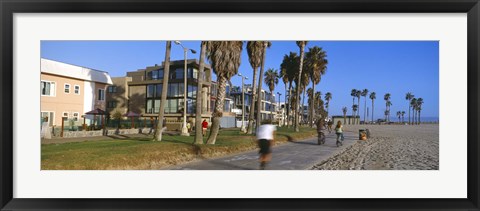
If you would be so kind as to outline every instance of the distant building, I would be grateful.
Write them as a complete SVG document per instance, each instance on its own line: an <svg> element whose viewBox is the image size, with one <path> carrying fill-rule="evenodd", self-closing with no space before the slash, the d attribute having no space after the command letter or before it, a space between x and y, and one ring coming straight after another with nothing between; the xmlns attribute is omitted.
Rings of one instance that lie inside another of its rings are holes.
<svg viewBox="0 0 480 211"><path fill-rule="evenodd" d="M77 126L83 124L83 113L99 108L105 111L106 107L106 96L105 92L108 85L112 84L112 80L107 72L60 62L42 58L40 69L41 73L40 77L41 99L41 122L47 122L49 126L60 126L63 120L73 120ZM93 116L87 115L85 121L86 124L90 124L93 120Z"/></svg>
<svg viewBox="0 0 480 211"><path fill-rule="evenodd" d="M243 92L242 92L241 87L236 87L230 92L230 96L236 109L239 109L240 111L236 113L237 117L237 120L241 121L242 114L241 112L243 103L242 100L242 94L244 92L245 104L245 118L248 122L248 117L251 111L250 106L252 98L252 84L245 84ZM260 94L261 100L261 110L260 108L261 116L261 121L265 120L276 119L277 113L277 105L275 97L275 94L274 94L262 89ZM255 121L256 119L256 107L255 109ZM255 100L255 108L257 104Z"/></svg>
<svg viewBox="0 0 480 211"><path fill-rule="evenodd" d="M357 116L348 115L344 118L343 114L342 116L332 116L331 118L335 125L338 121L341 121L343 125L347 125L358 124L360 123L360 116L357 115Z"/></svg>

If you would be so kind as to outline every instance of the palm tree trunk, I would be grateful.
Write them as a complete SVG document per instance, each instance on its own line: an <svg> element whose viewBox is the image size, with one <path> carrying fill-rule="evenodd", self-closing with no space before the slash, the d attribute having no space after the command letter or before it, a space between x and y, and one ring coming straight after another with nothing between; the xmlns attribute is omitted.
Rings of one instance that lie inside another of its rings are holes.
<svg viewBox="0 0 480 211"><path fill-rule="evenodd" d="M420 110L418 110L418 124L419 126L421 122L420 115Z"/></svg>
<svg viewBox="0 0 480 211"><path fill-rule="evenodd" d="M297 83L297 88L296 95L297 99L296 108L295 129L296 130L294 131L299 132L299 105L300 89L301 79L303 67L304 55L304 51L305 43L304 41L301 45L300 50L300 63L298 76Z"/></svg>
<svg viewBox="0 0 480 211"><path fill-rule="evenodd" d="M410 114L411 106L409 104L409 126L411 123Z"/></svg>
<svg viewBox="0 0 480 211"><path fill-rule="evenodd" d="M262 82L264 72L265 60L266 56L267 42L264 42L264 47L262 57L260 72L259 77L258 85L258 89L257 94L258 92L257 103L257 115L256 128L260 128L259 127L261 124L261 105L262 99L261 94L262 86L263 80ZM265 96L266 98L266 94L265 92Z"/></svg>
<svg viewBox="0 0 480 211"><path fill-rule="evenodd" d="M285 88L284 99L284 109L282 109L282 113L283 125L285 126L288 124L286 124L284 112L286 113L287 105L287 86L285 82L284 84Z"/></svg>
<svg viewBox="0 0 480 211"><path fill-rule="evenodd" d="M220 124L220 119L223 115L223 111L226 88L227 82L227 78L223 76L219 76L217 80L218 82L218 86L217 95L215 103L215 107L214 111L212 115L212 124L210 133L209 137L207 141L207 144L215 144L217 135L218 135Z"/></svg>
<svg viewBox="0 0 480 211"><path fill-rule="evenodd" d="M287 112L287 127L291 127L289 126L291 125L289 121L290 121L291 106L292 106L291 104L292 100L291 100L292 98L291 93L292 95L292 90L291 92L292 86L292 82L289 82L289 92Z"/></svg>
<svg viewBox="0 0 480 211"><path fill-rule="evenodd" d="M363 98L365 98L364 105L364 125L366 122L366 96Z"/></svg>
<svg viewBox="0 0 480 211"><path fill-rule="evenodd" d="M274 106L273 99L273 90L271 90L272 95L271 98L270 102L271 100L270 104L271 102L270 107L271 115L270 120L271 118L271 123L273 123L273 118L274 120L273 113L273 104Z"/></svg>
<svg viewBox="0 0 480 211"><path fill-rule="evenodd" d="M166 44L166 49L164 65L164 76L162 84L162 93L161 97L159 114L158 115L157 126L155 130L154 136L154 140L159 141L163 140L162 139L162 130L164 126L163 123L165 106L167 94L168 86L169 73L170 63L171 43L171 41L167 41Z"/></svg>
<svg viewBox="0 0 480 211"><path fill-rule="evenodd" d="M361 111L359 102L360 100L360 98L356 98L359 100L357 100L358 104L358 111L357 109L358 115L360 111ZM357 121L358 124L360 124L360 115Z"/></svg>
<svg viewBox="0 0 480 211"><path fill-rule="evenodd" d="M202 40L201 44L200 61L198 74L197 79L197 91L196 108L195 129L195 139L194 143L197 144L203 144L203 140L202 121L202 115L203 111L202 107L203 101L203 96L202 92L203 88L204 73L206 46L206 42Z"/></svg>
<svg viewBox="0 0 480 211"><path fill-rule="evenodd" d="M253 71L253 79L252 83L253 87L252 88L252 92L250 104L249 114L249 118L247 130L247 134L252 134L253 132L253 126L255 109L255 105L256 89L256 83L257 75L256 77L257 71L257 67L255 67Z"/></svg>
<svg viewBox="0 0 480 211"><path fill-rule="evenodd" d="M353 97L352 104L352 118L354 118L352 124L353 126L355 123L355 117L354 119L355 115L355 111L353 110L354 102L355 97ZM350 123L350 120L349 121Z"/></svg>
<svg viewBox="0 0 480 211"><path fill-rule="evenodd" d="M305 104L304 103L305 99L306 87L304 87L303 95L302 104L302 113L301 111L302 122L304 122L304 108Z"/></svg>
<svg viewBox="0 0 480 211"><path fill-rule="evenodd" d="M372 98L372 123L374 120L374 101Z"/></svg>
<svg viewBox="0 0 480 211"><path fill-rule="evenodd" d="M313 120L315 117L315 109L314 111L315 106L315 102L314 98L315 94L315 85L312 81L312 96L309 97L313 98L311 100L310 116L311 114L310 123L310 127L313 127Z"/></svg>

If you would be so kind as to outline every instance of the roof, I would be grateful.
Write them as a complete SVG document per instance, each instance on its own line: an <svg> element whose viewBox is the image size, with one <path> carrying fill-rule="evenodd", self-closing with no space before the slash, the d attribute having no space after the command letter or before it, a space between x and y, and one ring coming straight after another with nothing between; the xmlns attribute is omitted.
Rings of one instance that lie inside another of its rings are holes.
<svg viewBox="0 0 480 211"><path fill-rule="evenodd" d="M79 66L64 63L52 60L41 58L41 72L46 73L78 79L108 84L113 84L110 76L107 72Z"/></svg>

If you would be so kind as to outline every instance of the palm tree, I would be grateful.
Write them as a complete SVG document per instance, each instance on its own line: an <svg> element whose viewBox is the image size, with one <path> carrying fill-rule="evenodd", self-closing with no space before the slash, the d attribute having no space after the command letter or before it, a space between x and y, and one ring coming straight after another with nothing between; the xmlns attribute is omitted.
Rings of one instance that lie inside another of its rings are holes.
<svg viewBox="0 0 480 211"><path fill-rule="evenodd" d="M265 85L266 83L269 88L269 89L273 96L273 93L275 87L278 83L279 79L278 70L271 68L269 68L265 73L264 78ZM274 101L273 103L273 97L272 97L271 98L271 102L272 108L273 108ZM273 116L273 110L271 109L271 119ZM272 118L271 120L273 120Z"/></svg>
<svg viewBox="0 0 480 211"><path fill-rule="evenodd" d="M207 141L207 144L215 144L219 129L220 123L220 119L223 114L224 100L225 98L227 81L230 81L231 77L237 74L241 61L241 54L243 47L243 42L239 41L208 41L206 49L207 51L207 56L210 62L212 68L217 76L217 80L218 88L214 111L212 114L213 119L211 129L210 135Z"/></svg>
<svg viewBox="0 0 480 211"><path fill-rule="evenodd" d="M255 100L257 96L256 90L257 84L256 80L257 78L257 70L260 65L261 65L262 57L263 42L261 41L248 41L247 44L247 51L249 59L249 62L253 70L252 85L252 89L249 113L247 131L248 135L253 133L253 127L255 108Z"/></svg>
<svg viewBox="0 0 480 211"><path fill-rule="evenodd" d="M288 81L287 70L285 69L280 69L280 73L279 77L283 79L282 80L284 83L285 90L284 91L284 108L287 109L286 107L287 105L287 85ZM284 126L288 123L287 121L283 121Z"/></svg>
<svg viewBox="0 0 480 211"><path fill-rule="evenodd" d="M360 115L359 115L360 109L360 99L362 92L361 90L357 90L356 94L355 92L355 96L356 96L358 100L357 101L358 108L358 112L357 114L359 117L357 121L358 124L360 124Z"/></svg>
<svg viewBox="0 0 480 211"><path fill-rule="evenodd" d="M353 105L356 103L354 102L356 95L357 91L356 89L352 89L351 92L351 96L353 97L352 106L353 109ZM356 116L355 115L355 111L352 109L352 117ZM352 123L355 124L355 121Z"/></svg>
<svg viewBox="0 0 480 211"><path fill-rule="evenodd" d="M316 101L313 99L314 95L313 97L314 91L313 93L313 88L308 88L307 90L308 102L307 100L308 105L312 106L313 105L315 104L313 103L312 102ZM312 114L311 109L309 109L308 115L308 119L310 123L312 123L314 118L313 113ZM310 127L313 127L313 124L310 124Z"/></svg>
<svg viewBox="0 0 480 211"><path fill-rule="evenodd" d="M329 103L332 98L332 94L329 92L327 92L324 97L324 98L326 102L327 115L329 115L328 108L329 110Z"/></svg>
<svg viewBox="0 0 480 211"><path fill-rule="evenodd" d="M364 125L366 122L366 98L369 92L369 91L368 89L364 89L361 93L361 96L365 97L364 98Z"/></svg>
<svg viewBox="0 0 480 211"><path fill-rule="evenodd" d="M390 114L390 108L392 104L390 100L389 99L386 103L386 105L388 108L388 114ZM390 122L390 116L389 115L387 116L388 122Z"/></svg>
<svg viewBox="0 0 480 211"><path fill-rule="evenodd" d="M302 81L301 77L302 77L303 64L304 60L304 49L308 42L309 41L296 41L297 46L300 48L300 59L298 76L297 81L297 86L300 85L301 81ZM299 108L299 104L298 102L295 106L297 109L295 120L295 125L294 127L296 132L299 132L299 113L300 115ZM298 100L300 96L300 89L297 89L296 92L296 96Z"/></svg>
<svg viewBox="0 0 480 211"><path fill-rule="evenodd" d="M402 123L406 122L404 120L404 116L406 112L404 111L401 112L402 119Z"/></svg>
<svg viewBox="0 0 480 211"><path fill-rule="evenodd" d="M410 102L414 96L412 93L408 92L407 94L406 92L406 96L405 98L409 104L409 124L411 124L410 118L410 114L411 106Z"/></svg>
<svg viewBox="0 0 480 211"><path fill-rule="evenodd" d="M203 97L202 93L202 89L204 77L205 58L206 52L206 41L202 41L201 44L201 48L199 66L198 78L197 87L197 92L196 107L195 128L195 139L194 143L197 144L203 144L203 140L202 121L202 115L203 111L202 106Z"/></svg>
<svg viewBox="0 0 480 211"><path fill-rule="evenodd" d="M347 107L343 107L342 110L344 119L344 123L342 124L346 124L346 117L347 111Z"/></svg>
<svg viewBox="0 0 480 211"><path fill-rule="evenodd" d="M258 92L257 103L257 120L256 124L257 128L261 125L261 101L262 103L261 95L262 85L263 83L262 78L264 73L264 69L266 56L266 49L270 47L271 46L271 42L267 41L263 41L262 55L261 66L258 84L258 89L257 94Z"/></svg>
<svg viewBox="0 0 480 211"><path fill-rule="evenodd" d="M309 48L309 50L305 56L305 60L306 64L305 67L309 74L310 78L312 82L312 93L315 93L315 85L317 85L321 80L321 76L325 74L327 69L328 60L325 58L327 57L326 53L321 47L315 46L311 48ZM310 120L310 126L313 127L313 116L315 116L315 101L311 101L310 106L310 113L312 117Z"/></svg>
<svg viewBox="0 0 480 211"><path fill-rule="evenodd" d="M423 103L424 103L423 98L418 98L417 101L417 107L418 115L418 119L417 123L420 124L421 122L420 115Z"/></svg>
<svg viewBox="0 0 480 211"><path fill-rule="evenodd" d="M396 116L397 114L398 122L400 123L402 113L400 112L402 111L397 111Z"/></svg>
<svg viewBox="0 0 480 211"><path fill-rule="evenodd" d="M385 121L387 122L388 117L390 113L390 111L389 110L385 110L384 114L385 112Z"/></svg>
<svg viewBox="0 0 480 211"><path fill-rule="evenodd" d="M305 121L303 117L304 116L304 112L303 114L305 104L304 102L305 100L306 88L310 82L310 79L308 71L305 70L305 67L302 73L302 80L301 87L303 92L302 103L301 110L302 122L304 122ZM305 66L305 64L303 65Z"/></svg>
<svg viewBox="0 0 480 211"><path fill-rule="evenodd" d="M372 123L374 120L374 101L376 98L376 94L375 92L371 92L369 96L369 97L372 101Z"/></svg>
<svg viewBox="0 0 480 211"><path fill-rule="evenodd" d="M412 124L415 124L416 117L415 116L416 112L415 111L417 104L417 100L416 98L412 98L410 102L410 106L412 107L412 114L413 112Z"/></svg>
<svg viewBox="0 0 480 211"><path fill-rule="evenodd" d="M389 105L392 105L388 103L391 97L390 93L386 93L384 96L384 100L386 101L386 111L390 110L389 109ZM386 116L387 117L385 121L389 122L389 118L390 117Z"/></svg>
<svg viewBox="0 0 480 211"><path fill-rule="evenodd" d="M289 55L284 55L283 61L282 62L280 66L280 69L285 73L284 75L284 79L283 79L285 82L285 76L288 80L289 84L288 92L289 90L288 98L287 115L287 126L291 126L288 123L290 120L291 112L290 112L293 105L291 102L292 97L293 99L292 92L292 84L293 82L297 83L296 80L297 75L298 71L298 67L299 59L298 55L294 52L290 52Z"/></svg>
<svg viewBox="0 0 480 211"><path fill-rule="evenodd" d="M171 41L166 41L166 49L164 65L164 77L162 87L162 92L160 104L160 109L159 111L157 124L154 135L154 140L159 141L163 140L162 139L162 130L164 126L163 123L165 106L167 94L168 86L169 71L170 65L171 44Z"/></svg>

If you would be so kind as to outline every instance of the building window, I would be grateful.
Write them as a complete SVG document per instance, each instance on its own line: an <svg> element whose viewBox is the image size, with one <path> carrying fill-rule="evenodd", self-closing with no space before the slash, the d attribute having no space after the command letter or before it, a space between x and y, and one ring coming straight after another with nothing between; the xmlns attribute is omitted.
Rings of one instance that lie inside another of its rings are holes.
<svg viewBox="0 0 480 211"><path fill-rule="evenodd" d="M117 102L115 101L108 101L107 103L107 107L110 108L116 108Z"/></svg>
<svg viewBox="0 0 480 211"><path fill-rule="evenodd" d="M78 112L74 112L73 115L73 119L74 121L78 121L79 117L78 119L79 116L79 113Z"/></svg>
<svg viewBox="0 0 480 211"><path fill-rule="evenodd" d="M109 86L108 89L108 93L116 93L117 91L117 86Z"/></svg>
<svg viewBox="0 0 480 211"><path fill-rule="evenodd" d="M164 84L158 84L156 85L155 96L156 98L160 98L162 93L163 85Z"/></svg>
<svg viewBox="0 0 480 211"><path fill-rule="evenodd" d="M69 92L70 94L70 84L65 84L64 87L64 92L68 94Z"/></svg>
<svg viewBox="0 0 480 211"><path fill-rule="evenodd" d="M189 85L187 86L188 90L188 94L187 97L192 98L196 98L197 90L197 86Z"/></svg>
<svg viewBox="0 0 480 211"><path fill-rule="evenodd" d="M74 88L74 93L76 94L80 94L80 86L79 85L75 85Z"/></svg>
<svg viewBox="0 0 480 211"><path fill-rule="evenodd" d="M184 69L182 68L178 68L180 69L177 69L174 71L173 72L171 75L171 79L183 79L184 73Z"/></svg>
<svg viewBox="0 0 480 211"><path fill-rule="evenodd" d="M41 81L41 95L44 96L55 96L55 82L43 81Z"/></svg>
<svg viewBox="0 0 480 211"><path fill-rule="evenodd" d="M69 116L69 113L68 112L64 112L63 111L62 116L63 121L67 120Z"/></svg>
<svg viewBox="0 0 480 211"><path fill-rule="evenodd" d="M98 100L100 101L104 101L105 99L105 90L103 89L98 89Z"/></svg>
<svg viewBox="0 0 480 211"><path fill-rule="evenodd" d="M155 90L155 85L147 85L147 98L152 98L154 95L154 90L155 92L154 88Z"/></svg>

